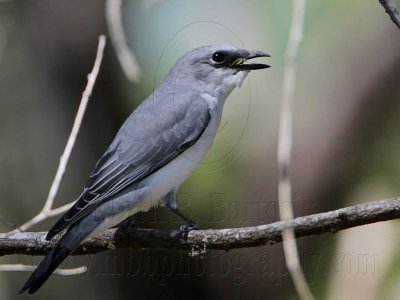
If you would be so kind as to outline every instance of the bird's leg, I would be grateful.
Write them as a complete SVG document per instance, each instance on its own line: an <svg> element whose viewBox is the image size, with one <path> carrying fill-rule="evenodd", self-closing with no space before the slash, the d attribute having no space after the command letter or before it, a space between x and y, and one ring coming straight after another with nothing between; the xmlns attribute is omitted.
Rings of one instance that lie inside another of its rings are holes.
<svg viewBox="0 0 400 300"><path fill-rule="evenodd" d="M183 219L188 224L186 225L181 226L181 231L185 231L196 230L198 229L198 226L195 221L186 216L177 208L168 207L171 211Z"/></svg>
<svg viewBox="0 0 400 300"><path fill-rule="evenodd" d="M176 191L171 191L164 197L163 201L166 207L181 218L186 222L186 225L181 226L180 230L183 232L187 232L191 230L195 230L199 229L199 228L195 221L194 221L182 213L177 207L175 192Z"/></svg>

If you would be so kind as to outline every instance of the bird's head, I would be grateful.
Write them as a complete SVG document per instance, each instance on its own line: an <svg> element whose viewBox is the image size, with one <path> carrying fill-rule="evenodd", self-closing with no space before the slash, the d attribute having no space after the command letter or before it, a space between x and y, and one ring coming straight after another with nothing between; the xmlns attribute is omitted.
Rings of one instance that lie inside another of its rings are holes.
<svg viewBox="0 0 400 300"><path fill-rule="evenodd" d="M178 85L188 89L200 89L216 97L221 97L226 98L236 86L240 86L245 78L251 70L257 70L271 67L267 64L255 63L249 63L248 60L259 57L271 57L266 52L241 49L232 46L220 45L212 45L196 48L187 53L177 61L167 77L175 81L174 86Z"/></svg>

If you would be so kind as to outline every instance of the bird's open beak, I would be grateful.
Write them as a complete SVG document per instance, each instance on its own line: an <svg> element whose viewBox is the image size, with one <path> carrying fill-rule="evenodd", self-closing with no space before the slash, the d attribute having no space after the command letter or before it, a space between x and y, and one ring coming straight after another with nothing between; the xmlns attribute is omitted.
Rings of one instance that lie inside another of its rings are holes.
<svg viewBox="0 0 400 300"><path fill-rule="evenodd" d="M268 68L270 67L270 65L257 63L244 63L247 61L254 58L261 57L271 57L269 54L261 51L245 51L248 53L242 53L244 54L240 57L239 57L232 59L229 65L230 68L233 68L243 70L256 70Z"/></svg>

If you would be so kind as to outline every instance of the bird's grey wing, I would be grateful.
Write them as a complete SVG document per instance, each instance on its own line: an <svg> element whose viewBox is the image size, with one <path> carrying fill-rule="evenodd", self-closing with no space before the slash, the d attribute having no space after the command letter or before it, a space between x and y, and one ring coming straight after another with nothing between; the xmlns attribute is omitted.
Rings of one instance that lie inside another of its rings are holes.
<svg viewBox="0 0 400 300"><path fill-rule="evenodd" d="M58 233L88 214L100 205L110 200L130 185L148 176L170 162L196 142L201 137L211 118L207 102L200 98L197 98L180 108L171 110L171 107L166 107L160 104L161 107L155 108L153 103L149 101L137 109L123 125L112 143L95 167L84 190L74 205L51 229L47 235L46 239L50 239Z"/></svg>

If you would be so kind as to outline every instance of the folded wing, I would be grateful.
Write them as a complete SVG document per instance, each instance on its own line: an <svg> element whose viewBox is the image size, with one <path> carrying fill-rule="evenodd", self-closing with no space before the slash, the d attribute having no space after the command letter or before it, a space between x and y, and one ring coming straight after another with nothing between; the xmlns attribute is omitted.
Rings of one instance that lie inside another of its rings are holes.
<svg viewBox="0 0 400 300"><path fill-rule="evenodd" d="M191 99L190 105L182 105L176 101L165 99L161 96L149 99L142 103L128 119L121 128L113 142L98 162L83 191L74 205L51 229L48 233L46 239L49 240L57 234L91 212L97 207L110 200L129 186L150 175L173 160L195 143L201 137L211 118L207 102L200 98ZM170 94L164 97L171 97Z"/></svg>

